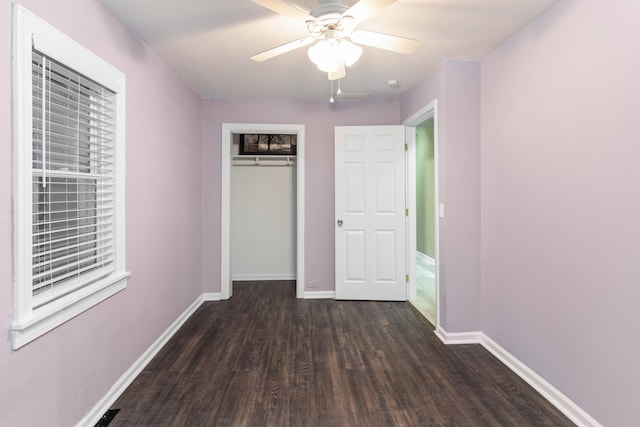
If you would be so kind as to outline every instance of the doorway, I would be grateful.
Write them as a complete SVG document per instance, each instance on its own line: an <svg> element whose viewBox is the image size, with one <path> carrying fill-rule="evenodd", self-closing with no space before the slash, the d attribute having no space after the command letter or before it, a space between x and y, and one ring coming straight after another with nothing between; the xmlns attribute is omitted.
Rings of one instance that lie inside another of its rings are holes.
<svg viewBox="0 0 640 427"><path fill-rule="evenodd" d="M407 165L407 194L410 214L409 218L407 256L408 269L411 279L409 285L409 300L422 314L425 318L437 328L439 323L439 232L438 163L437 124L436 101L434 101L406 120L408 148Z"/></svg>
<svg viewBox="0 0 640 427"><path fill-rule="evenodd" d="M237 135L244 134L289 134L296 135L297 143L297 150L295 164L295 219L296 225L295 236L295 268L296 294L297 298L303 298L304 294L304 199L304 165L304 125L241 124L230 124L226 123L222 125L221 164L221 264L221 299L229 299L233 293L232 276L231 225L231 201L231 174L234 146L234 137L237 143Z"/></svg>

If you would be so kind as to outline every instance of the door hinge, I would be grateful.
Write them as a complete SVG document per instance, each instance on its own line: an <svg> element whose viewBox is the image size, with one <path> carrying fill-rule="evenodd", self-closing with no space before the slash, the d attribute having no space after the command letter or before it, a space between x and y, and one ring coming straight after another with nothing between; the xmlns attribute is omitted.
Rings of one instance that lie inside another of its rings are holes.
<svg viewBox="0 0 640 427"><path fill-rule="evenodd" d="M409 216L409 212L408 208L406 209L405 210L405 216L408 217Z"/></svg>
<svg viewBox="0 0 640 427"><path fill-rule="evenodd" d="M409 149L408 145L406 142L404 145L405 151L407 151L408 153Z"/></svg>
<svg viewBox="0 0 640 427"><path fill-rule="evenodd" d="M408 273L405 277L405 282L408 283L409 283L409 277Z"/></svg>

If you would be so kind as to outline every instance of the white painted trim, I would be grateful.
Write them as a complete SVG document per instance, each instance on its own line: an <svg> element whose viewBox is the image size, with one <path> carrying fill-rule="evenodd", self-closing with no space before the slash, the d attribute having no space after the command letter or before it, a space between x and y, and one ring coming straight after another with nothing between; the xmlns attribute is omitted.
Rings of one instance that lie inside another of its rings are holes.
<svg viewBox="0 0 640 427"><path fill-rule="evenodd" d="M296 235L296 298L304 298L305 276L305 144L305 126L288 124L243 124L223 123L221 141L221 269L221 299L229 299L232 294L231 263L230 254L230 213L231 162L232 134L237 133L297 133L296 173L296 186L297 190L296 201L296 222L297 226Z"/></svg>
<svg viewBox="0 0 640 427"><path fill-rule="evenodd" d="M300 299L304 297L305 286L306 282L305 269L305 238L306 228L305 195L306 191L305 178L305 153L306 149L305 138L305 126L302 125L296 128L298 135L296 165L296 186L297 190L296 199L297 206L296 217L297 230L296 231L297 246L296 251L296 297Z"/></svg>
<svg viewBox="0 0 640 427"><path fill-rule="evenodd" d="M507 351L482 332L479 343L505 365L520 377L537 391L547 400L578 426L602 427L602 425L561 392L539 375L514 356Z"/></svg>
<svg viewBox="0 0 640 427"><path fill-rule="evenodd" d="M13 207L14 261L13 287L14 291L14 316L11 327L12 347L15 350L44 334L125 288L130 273L126 271L125 218L125 148L126 127L125 100L126 77L123 73L20 5L13 4L12 80L13 110ZM81 276L60 286L60 295L52 295L52 300L39 307L37 299L32 296L32 188L32 96L32 45L47 56L54 58L71 69L92 79L97 83L114 91L116 109L115 166L115 256L114 270L106 278L99 270Z"/></svg>
<svg viewBox="0 0 640 427"><path fill-rule="evenodd" d="M231 200L230 195L231 187L231 154L233 126L223 123L222 128L221 151L221 254L220 261L221 283L221 299L230 299L232 291L231 275L230 240L230 230Z"/></svg>
<svg viewBox="0 0 640 427"><path fill-rule="evenodd" d="M307 299L335 299L335 291L305 291L304 294L304 298Z"/></svg>
<svg viewBox="0 0 640 427"><path fill-rule="evenodd" d="M283 281L296 280L296 275L289 273L284 273L282 274L239 274L233 275L232 280L235 281Z"/></svg>
<svg viewBox="0 0 640 427"><path fill-rule="evenodd" d="M482 333L480 331L468 332L463 332L451 333L447 332L440 326L438 326L435 332L436 336L445 344L449 345L464 344L481 344L481 337Z"/></svg>
<svg viewBox="0 0 640 427"><path fill-rule="evenodd" d="M198 297L165 331L133 364L116 382L109 390L104 397L97 402L88 414L85 415L75 426L94 426L117 399L144 369L153 358L166 344L180 328L192 315L200 306L205 300L205 295L211 294L203 294Z"/></svg>
<svg viewBox="0 0 640 427"><path fill-rule="evenodd" d="M203 293L202 295L203 301L219 301L223 298L221 298L221 294L219 292L217 293Z"/></svg>
<svg viewBox="0 0 640 427"><path fill-rule="evenodd" d="M75 292L73 295L73 301L64 304L60 304L60 307L44 307L46 312L30 318L21 323L15 322L11 325L12 348L16 350L64 323L101 302L107 299L126 288L126 282L131 273L123 273Z"/></svg>
<svg viewBox="0 0 640 427"><path fill-rule="evenodd" d="M416 196L416 176L417 172L416 167L416 128L413 126L405 126L405 139L408 149L406 155L406 165L405 202L409 212L408 219L406 223L406 246L407 260L406 258L407 271L409 275L409 280L407 292L409 301L417 300L417 269L416 262L411 254L417 252L417 220L416 213L417 207Z"/></svg>
<svg viewBox="0 0 640 427"><path fill-rule="evenodd" d="M429 103L407 118L403 122L404 125L409 126L416 126L434 116L437 109L437 100L434 100Z"/></svg>
<svg viewBox="0 0 640 427"><path fill-rule="evenodd" d="M438 327L435 333L442 342L448 345L465 344L478 344L482 346L494 356L502 363L526 382L573 422L579 426L590 427L602 427L602 425L551 384L506 350L481 331L453 333L449 333L440 327Z"/></svg>
<svg viewBox="0 0 640 427"><path fill-rule="evenodd" d="M431 105L434 124L434 176L435 198L435 218L437 218L435 225L435 251L436 255L435 276L436 319L436 325L441 325L441 320L440 282L441 260L440 255L441 251L440 240L440 222L439 207L441 203L440 192L440 153L439 130L438 107L437 100L434 100Z"/></svg>
<svg viewBox="0 0 640 427"><path fill-rule="evenodd" d="M416 251L417 256L433 264L435 264L435 259L419 251Z"/></svg>
<svg viewBox="0 0 640 427"><path fill-rule="evenodd" d="M435 224L435 289L436 311L436 334L441 325L440 276L441 267L440 256L441 251L440 238L440 223L441 219L439 214L440 198L440 174L439 140L438 105L437 100L434 100L404 120L403 124L411 129L407 141L409 145L409 163L414 165L411 170L412 176L408 176L407 189L409 210L409 219L408 232L410 237L409 244L409 253L417 253L415 210L416 212L415 187L415 127L433 117L434 127L434 163L435 213L437 220ZM408 258L410 275L409 288L409 295L417 295L417 284L415 280L416 272L416 261L413 256Z"/></svg>

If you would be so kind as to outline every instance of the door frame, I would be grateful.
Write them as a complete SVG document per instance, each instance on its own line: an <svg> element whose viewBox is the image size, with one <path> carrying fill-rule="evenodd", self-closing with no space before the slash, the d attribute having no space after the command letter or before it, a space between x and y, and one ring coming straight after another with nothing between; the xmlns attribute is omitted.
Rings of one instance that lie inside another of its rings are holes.
<svg viewBox="0 0 640 427"><path fill-rule="evenodd" d="M296 291L296 298L304 298L305 272L304 268L305 262L305 180L305 163L304 159L305 147L304 141L305 133L305 126L292 124L262 124L222 123L221 153L221 266L220 270L221 290L221 299L229 299L233 293L231 273L231 238L230 231L231 209L230 197L231 189L231 171L233 134L244 133L285 133L297 135L296 159Z"/></svg>
<svg viewBox="0 0 640 427"><path fill-rule="evenodd" d="M434 123L434 158L435 216L436 220L435 227L435 249L436 253L435 260L435 288L436 310L436 331L440 324L440 241L439 236L440 220L439 173L438 114L437 99L428 104L402 122L406 127L406 138L408 146L407 159L407 177L406 182L407 200L409 212L407 227L407 268L409 275L408 298L413 299L417 298L416 265L417 240L416 209L416 127L427 120L432 118Z"/></svg>

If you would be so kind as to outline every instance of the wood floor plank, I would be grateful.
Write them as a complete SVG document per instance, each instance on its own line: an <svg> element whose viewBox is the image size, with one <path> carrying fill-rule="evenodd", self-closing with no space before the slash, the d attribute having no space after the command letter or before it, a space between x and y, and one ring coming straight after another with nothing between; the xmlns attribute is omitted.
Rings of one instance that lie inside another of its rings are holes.
<svg viewBox="0 0 640 427"><path fill-rule="evenodd" d="M110 426L381 426L568 426L573 424L534 390L479 345L445 346L408 303L359 301L299 300L295 298L295 282L244 282L235 284L233 297L226 301L204 303L156 356L112 406L119 410Z"/></svg>

